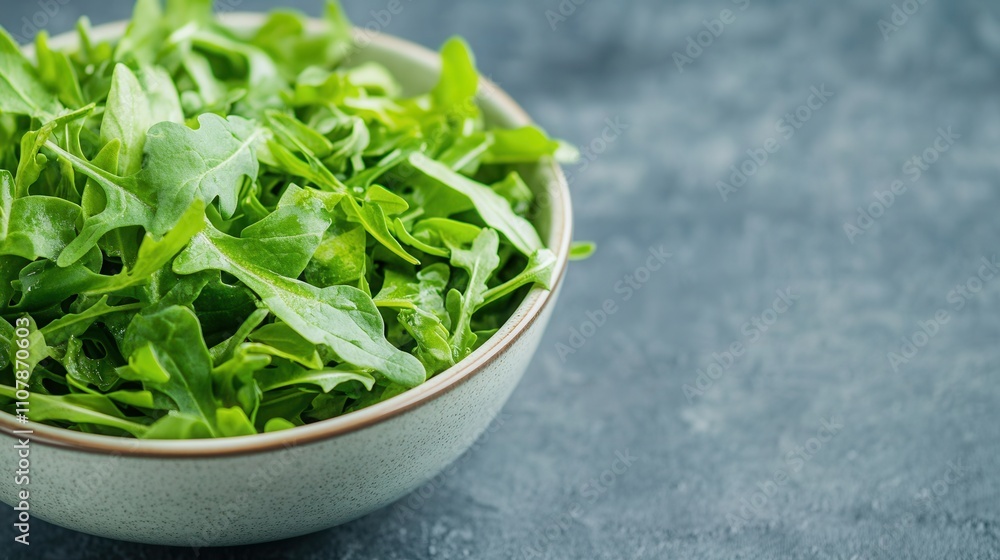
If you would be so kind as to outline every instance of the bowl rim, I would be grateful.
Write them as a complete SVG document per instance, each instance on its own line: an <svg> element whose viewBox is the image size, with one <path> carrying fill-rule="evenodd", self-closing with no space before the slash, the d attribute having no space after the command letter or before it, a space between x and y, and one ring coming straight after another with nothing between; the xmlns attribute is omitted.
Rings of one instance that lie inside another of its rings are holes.
<svg viewBox="0 0 1000 560"><path fill-rule="evenodd" d="M276 432L226 438L178 440L144 440L79 432L35 422L20 424L13 415L0 411L0 434L14 438L29 438L32 443L75 451L119 456L158 458L218 458L269 452L328 440L371 427L435 400L469 380L520 339L555 299L567 269L573 229L569 187L562 169L552 158L544 163L552 177L546 186L550 200L545 209L550 212L551 228L546 245L556 254L557 262L551 289L533 288L502 327L485 344L463 360L418 386L378 404L337 417ZM440 55L418 44L373 30L354 27L354 39L363 48L375 47L404 57L423 67L439 71ZM491 92L483 104L518 126L533 124L532 119L509 95L484 76L480 75L481 84ZM261 25L267 14L252 12L220 13L220 22L232 28L251 28ZM109 40L122 36L129 22L124 20L95 26L90 35L96 40ZM51 38L51 48L71 47L77 43L76 32L70 31ZM321 20L309 17L308 24L312 31L324 24ZM35 49L30 44L22 49L30 57Z"/></svg>

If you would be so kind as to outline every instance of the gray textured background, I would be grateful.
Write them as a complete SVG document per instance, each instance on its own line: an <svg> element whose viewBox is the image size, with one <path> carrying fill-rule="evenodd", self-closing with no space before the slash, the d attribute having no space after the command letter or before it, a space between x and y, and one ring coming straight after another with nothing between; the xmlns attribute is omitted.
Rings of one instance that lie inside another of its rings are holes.
<svg viewBox="0 0 1000 560"><path fill-rule="evenodd" d="M451 34L467 35L483 68L553 133L585 146L601 135L608 117L628 124L629 128L586 168L572 167L579 238L596 240L602 248L594 259L573 265L548 338L492 434L463 458L457 473L428 485L416 496L353 523L300 539L256 547L202 551L201 558L401 559L456 558L658 559L663 558L1000 559L1000 429L998 277L967 297L953 291L961 284L977 289L978 262L1000 252L998 172L1000 11L989 2L931 0L886 40L877 23L892 14L892 1L790 2L744 0L585 2L553 31L544 13L560 2L403 0L405 8L384 30L435 47ZM85 536L35 521L31 558L184 558L192 551L146 547ZM96 23L126 17L131 6L123 0L71 0L47 26L53 32L65 31L84 12ZM770 137L782 147L725 203L715 185ZM671 57L726 7L737 19L681 73ZM907 188L865 234L849 240L842 227L899 178ZM893 369L887 356L941 309L950 317L909 362ZM609 298L619 308L580 349L561 360L557 347ZM812 85L834 93L789 139L776 128L780 118L807 102ZM902 166L932 145L940 126L960 136L915 182ZM662 246L674 256L629 298L615 283L641 271L649 248ZM761 337L744 324L770 309L777 290L788 288L799 298ZM735 341L747 351L688 398L683 390ZM0 23L17 31L38 8L35 2L1 0ZM389 0L345 1L353 19L363 24ZM10 553L10 509L0 524L0 553ZM844 426L828 441L810 440L830 420ZM275 1L229 0L249 11L275 5ZM319 0L286 2L318 14ZM617 451L636 457L629 468L615 462Z"/></svg>

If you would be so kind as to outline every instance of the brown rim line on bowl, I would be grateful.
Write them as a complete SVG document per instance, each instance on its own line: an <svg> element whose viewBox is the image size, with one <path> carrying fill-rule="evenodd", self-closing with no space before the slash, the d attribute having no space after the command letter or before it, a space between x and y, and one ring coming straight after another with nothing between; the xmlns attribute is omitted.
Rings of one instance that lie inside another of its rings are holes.
<svg viewBox="0 0 1000 560"><path fill-rule="evenodd" d="M277 432L228 438L179 440L144 440L84 433L33 422L21 424L10 414L0 411L0 432L12 436L19 430L32 430L31 440L36 443L93 453L151 457L202 458L250 454L321 441L366 428L434 400L472 377L520 337L551 301L565 274L572 237L572 221L569 189L563 171L553 160L546 163L555 179L547 187L548 203L545 207L550 219L547 245L556 254L557 264L551 291L536 287L531 290L508 321L481 347L462 361L415 388L370 407L338 417ZM408 63L426 69L429 75L436 76L440 68L440 60L437 54L417 44L365 29L355 28L354 35L361 49L377 49L390 51L406 59ZM484 112L513 127L531 124L531 119L517 103L486 78L481 78L484 87L490 90L489 98L482 101ZM235 29L252 29L262 25L265 15L252 13L232 13L219 16L223 23ZM124 33L128 22L116 22L94 27L92 37L99 41L116 39ZM77 44L74 35L66 34L52 39L51 47L57 49L72 48ZM313 29L323 24L318 20L309 20ZM23 48L29 56L33 56L34 47Z"/></svg>

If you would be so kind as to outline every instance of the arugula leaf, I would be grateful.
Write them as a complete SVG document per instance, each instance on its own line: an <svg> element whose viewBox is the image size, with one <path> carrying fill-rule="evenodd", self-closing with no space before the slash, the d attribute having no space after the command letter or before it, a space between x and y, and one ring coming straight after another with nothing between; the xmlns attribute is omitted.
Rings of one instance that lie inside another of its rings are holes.
<svg viewBox="0 0 1000 560"><path fill-rule="evenodd" d="M446 306L452 322L451 345L456 362L470 353L478 339L471 329L472 314L485 302L487 291L487 281L499 265L500 260L498 255L499 241L497 233L491 229L484 229L473 243L472 248L468 250L453 246L451 260L452 266L464 269L469 275L467 290L463 293L453 289L447 295Z"/></svg>
<svg viewBox="0 0 1000 560"><path fill-rule="evenodd" d="M212 20L213 0L166 0L166 9L163 15L168 27L174 29L180 28L186 25L192 24L202 26L208 25Z"/></svg>
<svg viewBox="0 0 1000 560"><path fill-rule="evenodd" d="M123 379L140 381L147 390L160 392L171 398L177 406L180 413L196 419L213 435L219 434L216 416L218 405L212 390L212 366L211 357L202 337L200 325L195 314L187 308L174 306L148 316L138 315L132 321L125 335L123 352L129 356L128 365L119 369L119 374Z"/></svg>
<svg viewBox="0 0 1000 560"><path fill-rule="evenodd" d="M50 120L52 116L61 110L61 105L56 96L48 90L29 61L25 58L16 42L6 31L0 28L0 113L27 115L44 120Z"/></svg>
<svg viewBox="0 0 1000 560"><path fill-rule="evenodd" d="M265 354L252 352L245 343L236 349L232 358L215 367L212 372L213 378L213 385L216 396L223 406L238 406L246 413L255 416L260 407L262 392L254 379L255 373L271 364L271 357Z"/></svg>
<svg viewBox="0 0 1000 560"><path fill-rule="evenodd" d="M402 259L413 264L419 264L418 260L408 253L395 238L389 228L388 216L402 203L405 210L405 202L384 190L366 195L363 206L352 195L344 196L342 206L351 221L358 223L378 241ZM274 165L282 165L293 174L303 178L332 193L347 194L347 187L331 173L307 145L308 141L303 141L279 123L275 128L279 138L296 149L306 158L304 163L287 148L276 142L269 143L270 157L274 158ZM272 127L275 121L272 117Z"/></svg>
<svg viewBox="0 0 1000 560"><path fill-rule="evenodd" d="M154 239L153 235L147 234L138 251L138 256L134 265L131 269L126 268L116 276L104 277L84 292L90 294L100 294L120 291L137 284L145 282L162 269L187 246L192 237L204 228L204 202L195 201L173 229L159 240Z"/></svg>
<svg viewBox="0 0 1000 560"><path fill-rule="evenodd" d="M269 314L268 310L264 309L259 309L254 312L245 320L231 337L215 346L210 349L210 353L213 358L213 363L217 366L226 361L232 359L238 348L259 325L266 319Z"/></svg>
<svg viewBox="0 0 1000 560"><path fill-rule="evenodd" d="M323 288L339 284L348 284L359 279L364 275L366 267L366 242L367 236L364 228L354 225L343 226L335 224L326 233L323 240L316 249L305 271L305 278L310 284Z"/></svg>
<svg viewBox="0 0 1000 560"><path fill-rule="evenodd" d="M57 92L61 102L70 107L81 107L85 105L76 70L73 66L68 55L58 51L54 51L49 48L47 32L43 31L36 36L35 50L38 66L39 79L51 90Z"/></svg>
<svg viewBox="0 0 1000 560"><path fill-rule="evenodd" d="M349 25L342 25L343 18L336 3L328 3L328 21L335 22L322 33L314 34L308 32L306 20L297 12L282 10L274 11L251 39L251 43L266 52L278 65L286 79L291 81L305 69L311 67L328 67L340 62L349 49L351 42L351 30Z"/></svg>
<svg viewBox="0 0 1000 560"><path fill-rule="evenodd" d="M324 233L331 225L331 198L325 194L300 189L294 185L290 185L275 211L262 220L243 230L240 243L245 246L253 245L255 251L266 256L262 259L267 269L285 277L296 278L304 271L322 241Z"/></svg>
<svg viewBox="0 0 1000 560"><path fill-rule="evenodd" d="M15 329L13 325L5 319L0 318L0 368L5 369L11 364L11 351L14 347L15 333Z"/></svg>
<svg viewBox="0 0 1000 560"><path fill-rule="evenodd" d="M147 133L153 125L163 122L183 124L183 116L177 91L169 76L161 69L154 67L144 67L137 76L125 64L118 64L115 68L101 126L101 141L107 143L118 139L121 143L121 152L117 174L129 176L136 174L141 170ZM196 142L192 142L189 149L199 149ZM162 157L161 161L170 157L169 153Z"/></svg>
<svg viewBox="0 0 1000 560"><path fill-rule="evenodd" d="M530 209L530 206L535 199L534 194L526 184L517 172L511 172L501 181L493 184L491 187L496 193L502 196L510 202L513 210L519 215L526 215Z"/></svg>
<svg viewBox="0 0 1000 560"><path fill-rule="evenodd" d="M172 410L152 424L146 433L139 436L144 439L168 440L173 439L201 439L214 437L218 434L211 431L201 418L182 414Z"/></svg>
<svg viewBox="0 0 1000 560"><path fill-rule="evenodd" d="M174 270L179 274L189 274L210 269L220 269L236 277L259 296L270 311L313 344L326 344L343 361L359 367L374 370L403 385L414 386L424 381L426 372L417 360L389 344L383 333L383 321L370 297L356 288L345 286L334 286L322 289L276 273L272 266L256 264L254 256L259 240L246 240L229 237L209 226L206 231L196 236L188 248L174 263Z"/></svg>
<svg viewBox="0 0 1000 560"><path fill-rule="evenodd" d="M141 226L160 236L171 229L194 201L199 199L207 203L218 198L223 215L231 215L236 208L239 189L245 176L255 177L258 169L253 145L259 135L250 121L236 117L224 119L215 115L204 115L198 119L202 127L194 131L185 126L167 122L156 125L148 132L146 142L146 163L138 174L128 177L120 177L66 151L50 140L44 146L71 163L74 169L93 180L102 189L106 205L103 211L86 219L80 235L59 256L59 266L69 266L90 250L101 236L119 227ZM105 150L119 151L119 140L113 140L105 146Z"/></svg>
<svg viewBox="0 0 1000 560"><path fill-rule="evenodd" d="M405 329L414 339L417 343L417 348L414 353L432 376L443 371L456 363L458 359L453 349L448 330L440 318L419 309L401 310L398 319Z"/></svg>
<svg viewBox="0 0 1000 560"><path fill-rule="evenodd" d="M247 352L260 353L297 362L308 368L315 369L322 368L324 364L315 345L305 339L286 324L282 323L274 323L264 326L249 334L248 338L254 343L242 346Z"/></svg>
<svg viewBox="0 0 1000 560"><path fill-rule="evenodd" d="M597 248L595 243L591 242L574 242L570 249L569 260L584 260L593 255Z"/></svg>
<svg viewBox="0 0 1000 560"><path fill-rule="evenodd" d="M143 64L150 64L154 62L168 34L168 30L163 23L163 11L160 0L137 0L133 12L133 18L121 40L118 44L114 55L116 60L135 60Z"/></svg>
<svg viewBox="0 0 1000 560"><path fill-rule="evenodd" d="M406 225L397 217L393 223L395 232L398 238L404 243L419 250L434 256L445 258L449 257L450 254L447 249L435 246L415 237L412 233L406 230Z"/></svg>
<svg viewBox="0 0 1000 560"><path fill-rule="evenodd" d="M415 354L432 375L441 371L454 364L455 360L451 349L448 327L451 321L445 306L444 294L450 278L450 269L443 262L423 268L414 278L387 268L382 289L374 300L380 307L395 308L399 309L398 320L417 343L418 347Z"/></svg>
<svg viewBox="0 0 1000 560"><path fill-rule="evenodd" d="M147 426L127 419L106 395L72 394L58 396L33 393L31 397L31 417L33 421L43 422L52 420L80 424L94 424L118 429L141 438L148 430ZM12 388L0 385L0 395L13 399L16 393Z"/></svg>
<svg viewBox="0 0 1000 560"><path fill-rule="evenodd" d="M521 128L510 130L498 129L488 133L492 141L486 151L484 159L484 163L512 163L533 162L545 157L555 156L562 146L560 142L549 138L542 130L535 126L526 126Z"/></svg>
<svg viewBox="0 0 1000 560"><path fill-rule="evenodd" d="M436 158L440 163L458 171L468 170L473 173L483 159L483 157L493 142L492 138L483 133L476 133L471 135L458 137Z"/></svg>
<svg viewBox="0 0 1000 560"><path fill-rule="evenodd" d="M22 295L15 305L10 305L9 310L20 313L41 311L56 305L70 297L81 293L101 280L100 269L103 264L103 255L96 247L71 267L58 267L56 263L50 260L37 260L26 265L20 270L17 282Z"/></svg>
<svg viewBox="0 0 1000 560"><path fill-rule="evenodd" d="M551 289L551 280L557 260L555 254L547 249L541 249L531 256L525 269L515 277L501 285L487 291L483 296L483 300L479 307L484 306L503 298L522 286L537 284L546 289Z"/></svg>
<svg viewBox="0 0 1000 560"><path fill-rule="evenodd" d="M77 337L83 335L91 325L101 318L114 313L125 313L142 310L143 305L139 303L114 306L108 304L109 296L105 295L81 313L69 314L51 322L40 331L49 345L60 345L71 337Z"/></svg>
<svg viewBox="0 0 1000 560"><path fill-rule="evenodd" d="M441 184L468 197L475 206L477 211L487 224L501 233L523 254L527 256L542 248L543 244L536 230L526 219L515 214L511 208L509 202L486 186L457 173L422 154L412 154L408 162L420 171Z"/></svg>
<svg viewBox="0 0 1000 560"><path fill-rule="evenodd" d="M272 418L265 424L264 433L269 433L288 429L296 427L296 424L283 418Z"/></svg>
<svg viewBox="0 0 1000 560"><path fill-rule="evenodd" d="M80 207L63 199L43 196L28 196L16 199L14 178L7 170L0 170L0 255L14 255L30 260L55 258L76 236L76 223L81 213Z"/></svg>
<svg viewBox="0 0 1000 560"><path fill-rule="evenodd" d="M80 49L75 55L79 60L79 64L85 68L90 66L99 67L109 62L114 51L109 42L95 42L92 37L92 28L90 20L87 16L83 16L77 22L76 28L80 41ZM106 93L105 89L102 93ZM96 97L100 95L93 95Z"/></svg>
<svg viewBox="0 0 1000 560"><path fill-rule="evenodd" d="M474 99L479 88L479 75L475 67L474 59L468 46L464 40L456 37L448 40L441 49L442 65L441 76L431 95L436 107L448 114L465 117L475 109Z"/></svg>
<svg viewBox="0 0 1000 560"><path fill-rule="evenodd" d="M383 202L376 199L368 199L363 206L358 203L354 197L347 196L344 200L343 206L351 221L361 224L375 239L405 261L414 264L420 264L418 260L407 252L394 237L390 227L389 216L383 206Z"/></svg>
<svg viewBox="0 0 1000 560"><path fill-rule="evenodd" d="M139 250L136 262L132 269L127 268L112 277L99 274L100 251L94 247L83 260L68 267L60 267L50 260L35 261L22 269L20 279L23 295L16 308L22 310L35 310L56 304L65 299L67 293L86 295L98 295L118 292L150 281L185 247L193 236L204 227L204 211L201 203L195 203L189 210L175 229L158 241L148 234Z"/></svg>
<svg viewBox="0 0 1000 560"><path fill-rule="evenodd" d="M217 412L217 421L219 433L222 437L233 437L249 435L255 435L257 431L253 424L244 411L238 407L231 407L229 408L220 408Z"/></svg>
<svg viewBox="0 0 1000 560"><path fill-rule="evenodd" d="M239 190L245 177L257 177L258 167L254 146L262 133L251 121L237 117L224 118L207 113L198 118L199 127L196 131L176 123L159 123L148 132L147 162L138 178L139 186L157 193L158 210L150 229L156 233L161 233L173 226L177 218L193 201L199 199L209 203L218 198L220 209L224 217L231 216L236 209ZM173 203L171 210L163 210L167 203Z"/></svg>
<svg viewBox="0 0 1000 560"><path fill-rule="evenodd" d="M162 398L158 398L152 393L148 391L118 390L113 391L103 394L94 389L90 388L86 383L82 382L71 375L65 377L70 386L83 392L89 395L103 396L117 403L138 408L155 409L160 409L168 406Z"/></svg>
<svg viewBox="0 0 1000 560"><path fill-rule="evenodd" d="M425 243L444 248L445 256L450 256L450 247L471 244L481 232L481 228L464 222L442 218L428 218L416 224L413 231L413 236Z"/></svg>
<svg viewBox="0 0 1000 560"><path fill-rule="evenodd" d="M95 104L91 103L84 107L61 115L49 121L37 130L26 131L21 139L21 157L17 167L17 172L15 177L18 196L27 196L29 189L39 178L46 169L49 161L45 154L40 153L41 149L51 140L52 136L58 132L63 132L66 136L64 144L78 143L78 139L74 138L74 131L78 132L79 124L72 126L74 122L85 118L96 108ZM71 147L79 152L79 145ZM64 175L68 171L64 168Z"/></svg>
<svg viewBox="0 0 1000 560"><path fill-rule="evenodd" d="M294 366L290 366L268 371L266 375L258 374L262 390L269 391L285 387L309 384L319 386L325 393L329 393L342 384L354 381L359 382L368 390L372 390L375 380L371 375L361 372L348 369L328 369L312 371Z"/></svg>

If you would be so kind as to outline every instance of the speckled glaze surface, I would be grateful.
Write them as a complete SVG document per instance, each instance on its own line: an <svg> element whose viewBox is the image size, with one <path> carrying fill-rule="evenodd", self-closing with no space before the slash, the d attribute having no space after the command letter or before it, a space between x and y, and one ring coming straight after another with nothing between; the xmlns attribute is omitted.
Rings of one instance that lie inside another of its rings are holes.
<svg viewBox="0 0 1000 560"><path fill-rule="evenodd" d="M195 547L258 543L302 535L353 520L401 498L435 476L468 449L487 428L525 372L550 317L560 286L551 292L534 289L499 333L470 357L416 389L368 409L339 418L283 432L223 440L176 442L138 441L76 433L41 425L18 426L9 415L0 412L0 462L8 466L18 463L10 430L33 429L31 449L31 514L35 517L85 533L129 541ZM374 60L385 64L411 92L428 90L436 79L437 57L423 48L385 36L362 35L364 47L353 55L356 61ZM527 182L545 202L538 225L559 257L559 281L565 269L571 230L566 182L555 164L521 170ZM503 92L495 91L481 100L488 119L500 125L513 126L528 123L528 118ZM0 477L0 500L13 505L15 493L13 477ZM232 27L250 27L260 21L259 15L233 14L226 18ZM95 29L95 35L105 39L121 34L124 24L112 24ZM54 38L53 44L66 46L74 37Z"/></svg>

